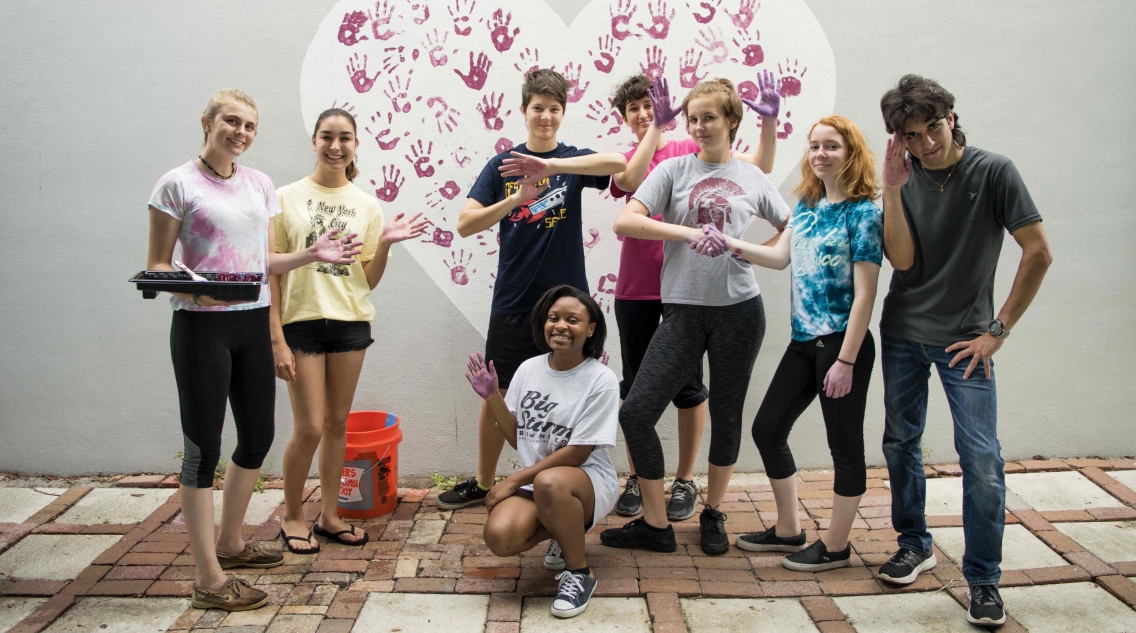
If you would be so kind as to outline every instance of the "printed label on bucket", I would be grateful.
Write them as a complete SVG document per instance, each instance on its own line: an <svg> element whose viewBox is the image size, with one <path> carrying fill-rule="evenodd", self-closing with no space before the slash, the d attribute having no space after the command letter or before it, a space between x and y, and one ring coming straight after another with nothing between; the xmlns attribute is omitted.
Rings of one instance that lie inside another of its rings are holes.
<svg viewBox="0 0 1136 633"><path fill-rule="evenodd" d="M370 470L373 463L369 460L361 460L357 461L345 461L342 471L338 501L339 507L356 510L367 510L373 508L373 500L371 486L371 475Z"/></svg>

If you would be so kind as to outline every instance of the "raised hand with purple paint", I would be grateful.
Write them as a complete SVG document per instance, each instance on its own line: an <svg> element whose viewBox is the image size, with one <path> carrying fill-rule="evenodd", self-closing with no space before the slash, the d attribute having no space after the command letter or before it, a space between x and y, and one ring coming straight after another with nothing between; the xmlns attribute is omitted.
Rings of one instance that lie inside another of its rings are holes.
<svg viewBox="0 0 1136 633"><path fill-rule="evenodd" d="M465 375L476 393L485 400L498 392L498 380L493 361L486 362L479 351L476 355L471 354Z"/></svg>
<svg viewBox="0 0 1136 633"><path fill-rule="evenodd" d="M648 89L648 96L652 105L653 125L662 128L674 120L682 111L682 107L676 107L673 99L670 94L668 81L664 78L654 82L652 88Z"/></svg>
<svg viewBox="0 0 1136 633"><path fill-rule="evenodd" d="M484 53L479 53L475 63L474 52L471 50L469 54L470 66L468 74L464 74L458 69L453 70L463 81L467 87L477 90L481 90L484 86L487 79L489 69L493 64Z"/></svg>
<svg viewBox="0 0 1136 633"><path fill-rule="evenodd" d="M770 118L775 119L779 113L781 98L779 92L779 85L775 84L774 75L768 70L764 70L757 76L760 93L760 99L757 101L742 99L743 103L756 112L763 118Z"/></svg>

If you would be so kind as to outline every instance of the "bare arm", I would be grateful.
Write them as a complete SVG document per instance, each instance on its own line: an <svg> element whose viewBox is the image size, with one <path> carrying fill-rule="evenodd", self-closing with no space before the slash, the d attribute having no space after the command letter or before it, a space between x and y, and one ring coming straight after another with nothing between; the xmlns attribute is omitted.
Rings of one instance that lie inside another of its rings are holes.
<svg viewBox="0 0 1136 633"><path fill-rule="evenodd" d="M538 187L533 181L521 180L517 191L504 199L487 207L472 198L468 198L459 215L457 230L461 237L467 237L492 227L525 202L533 199L548 186L547 180Z"/></svg>
<svg viewBox="0 0 1136 633"><path fill-rule="evenodd" d="M905 159L906 147L904 137L897 131L888 142L885 156L884 171L884 185L882 203L884 220L883 225L884 238L883 243L885 255L895 270L906 271L914 264L914 244L904 211L901 194L901 187L909 181L911 170L911 159Z"/></svg>
<svg viewBox="0 0 1136 633"><path fill-rule="evenodd" d="M724 241L730 253L752 264L781 271L790 264L790 247L792 230L783 226L780 233L776 235L764 244L757 245L738 239L730 238L713 229L715 237Z"/></svg>
<svg viewBox="0 0 1136 633"><path fill-rule="evenodd" d="M286 341L282 328L282 316L281 312L282 296L282 283L280 275L269 275L269 281L271 296L270 315L270 338L273 352L275 372L276 377L289 382L296 382L296 369L294 356Z"/></svg>
<svg viewBox="0 0 1136 633"><path fill-rule="evenodd" d="M532 484L539 473L552 468L564 466L577 467L584 463L595 447L591 445L569 445L558 449L547 457L533 465L513 473L503 480L492 487L485 499L485 506L491 511L499 502L515 493L522 486Z"/></svg>
<svg viewBox="0 0 1136 633"><path fill-rule="evenodd" d="M631 199L617 218L614 229L617 234L640 239L666 241L684 241L688 243L696 242L704 237L701 230L653 220L648 215L649 211L639 200Z"/></svg>
<svg viewBox="0 0 1136 633"><path fill-rule="evenodd" d="M294 253L283 253L271 252L269 256L268 275L278 275L317 261L341 264L349 264L355 262L354 257L360 254L361 243L354 241L358 234L350 234L340 238L335 236L339 233L339 229L333 229L320 236L312 246ZM270 245L275 245L275 222L268 221L268 240Z"/></svg>
<svg viewBox="0 0 1136 633"><path fill-rule="evenodd" d="M181 221L160 210L149 206L150 216L149 237L146 270L177 271L172 264L173 253L181 226ZM193 301L193 295L186 293L170 293L186 301Z"/></svg>
<svg viewBox="0 0 1136 633"><path fill-rule="evenodd" d="M662 135L662 129L658 126L652 125L645 136L641 139L637 148L631 159L627 161L627 165L624 171L613 176L613 180L618 188L623 191L629 193L635 192L645 179L656 148Z"/></svg>
<svg viewBox="0 0 1136 633"><path fill-rule="evenodd" d="M880 266L871 262L855 261L853 265L854 298L839 358L851 362L855 362L869 326L876 296Z"/></svg>
<svg viewBox="0 0 1136 633"><path fill-rule="evenodd" d="M546 159L513 151L510 158L504 159L499 169L502 177L517 177L534 182L540 182L556 174L575 174L591 176L605 176L622 172L627 168L627 160L622 154L610 152L606 153L597 153L566 158Z"/></svg>
<svg viewBox="0 0 1136 633"><path fill-rule="evenodd" d="M516 450L517 445L517 419L515 414L509 410L499 390L498 390L485 399L498 429L509 444Z"/></svg>
<svg viewBox="0 0 1136 633"><path fill-rule="evenodd" d="M758 147L754 154L733 153L733 157L754 165L764 173L769 174L773 169L776 150L776 118L762 117L761 134Z"/></svg>

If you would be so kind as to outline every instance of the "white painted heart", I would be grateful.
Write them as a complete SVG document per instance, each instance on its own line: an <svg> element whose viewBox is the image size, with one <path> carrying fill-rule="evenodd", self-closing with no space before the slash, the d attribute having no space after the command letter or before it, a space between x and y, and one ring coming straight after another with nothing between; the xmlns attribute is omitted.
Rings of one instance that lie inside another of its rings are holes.
<svg viewBox="0 0 1136 633"><path fill-rule="evenodd" d="M776 167L771 177L778 184L795 168L806 144L806 126L832 111L835 99L835 67L832 50L820 25L802 0L617 0L592 0L569 26L542 0L506 2L483 0L341 0L322 21L304 58L300 86L302 112L309 135L319 113L335 104L355 113L361 139L359 185L383 200L385 214L424 212L437 225L429 240L404 243L420 265L483 335L487 329L498 247L495 228L464 240L455 234L456 220L467 194L488 159L527 138L520 106L521 74L534 67L554 67L575 84L558 138L568 144L603 151L627 151L636 139L609 104L612 92L624 79L640 72L665 75L679 100L699 79L725 76L753 95L757 73L770 69L781 81L782 102ZM610 227L623 204L595 191L585 192L583 218L590 290L608 311L613 300L620 245ZM737 148L753 152L760 132L752 111L742 123ZM671 138L683 138L684 130L670 132Z"/></svg>

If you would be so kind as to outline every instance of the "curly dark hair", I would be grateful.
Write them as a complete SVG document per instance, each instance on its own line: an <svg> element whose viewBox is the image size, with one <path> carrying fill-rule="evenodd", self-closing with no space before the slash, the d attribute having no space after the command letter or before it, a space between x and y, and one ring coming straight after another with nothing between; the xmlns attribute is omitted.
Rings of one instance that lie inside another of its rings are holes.
<svg viewBox="0 0 1136 633"><path fill-rule="evenodd" d="M888 91L882 98L880 104L886 128L888 133L903 132L906 122L910 119L927 122L945 118L950 114L954 113L953 141L960 146L966 146L966 137L959 123L959 115L954 111L955 97L935 81L915 74L907 74L900 79L896 87Z"/></svg>
<svg viewBox="0 0 1136 633"><path fill-rule="evenodd" d="M652 86L652 80L644 74L638 74L627 79L617 88L612 97L612 106L618 110L626 121L627 116L626 109L629 103L636 101L648 96L648 91Z"/></svg>
<svg viewBox="0 0 1136 633"><path fill-rule="evenodd" d="M549 353L551 349L545 340L544 327L550 308L562 297L572 297L581 302L587 309L590 321L596 324L596 328L592 336L587 339L583 347L583 354L598 360L602 358L604 345L606 338L606 324L602 310L593 298L586 293L570 285L559 285L547 290L537 303L531 314L532 333L535 343L539 349Z"/></svg>
<svg viewBox="0 0 1136 633"><path fill-rule="evenodd" d="M551 69L537 69L525 74L522 90L522 110L526 109L534 95L541 95L549 97L557 101L562 108L566 108L567 96L571 85L562 75Z"/></svg>

